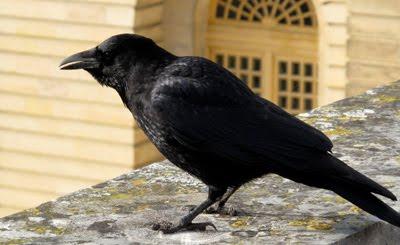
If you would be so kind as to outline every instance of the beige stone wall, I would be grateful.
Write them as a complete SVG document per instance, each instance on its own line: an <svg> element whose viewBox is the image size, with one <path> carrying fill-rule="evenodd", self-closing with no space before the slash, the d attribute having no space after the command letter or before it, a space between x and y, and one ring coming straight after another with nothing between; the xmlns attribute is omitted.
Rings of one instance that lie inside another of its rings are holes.
<svg viewBox="0 0 400 245"><path fill-rule="evenodd" d="M58 71L58 64L67 55L92 47L110 35L134 31L151 37L158 41L162 41L160 25L161 11L160 0L145 0L141 1L129 0L1 0L0 5L0 216L33 206L53 198L102 181L118 175L131 169L136 161L147 157L134 152L135 138L134 123L129 111L122 106L120 99L113 90L99 86L89 75L81 71Z"/></svg>
<svg viewBox="0 0 400 245"><path fill-rule="evenodd" d="M358 94L370 88L400 79L400 0L349 0L349 9L350 13L349 20L349 28L350 38L348 44L349 61L347 74L349 79L349 83L347 87L347 96Z"/></svg>
<svg viewBox="0 0 400 245"><path fill-rule="evenodd" d="M318 78L319 86L319 106L325 105L344 98L345 94L346 85L348 81L346 75L347 51L348 30L347 25L348 10L346 0L317 0L313 2L316 7L318 19L319 43L319 56L318 54L319 74Z"/></svg>

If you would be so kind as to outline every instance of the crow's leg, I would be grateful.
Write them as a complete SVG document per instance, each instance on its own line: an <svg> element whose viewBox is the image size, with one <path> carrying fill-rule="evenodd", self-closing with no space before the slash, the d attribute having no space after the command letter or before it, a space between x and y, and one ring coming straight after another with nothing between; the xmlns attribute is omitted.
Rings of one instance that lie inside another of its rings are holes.
<svg viewBox="0 0 400 245"><path fill-rule="evenodd" d="M164 222L158 223L153 225L153 230L159 230L165 233L174 233L181 230L200 230L204 231L208 225L216 229L216 227L210 222L196 223L192 223L193 219L209 207L222 198L227 189L225 188L218 188L213 186L209 186L208 198L194 209L190 211L187 215L183 217L177 225L173 225L172 223L168 222Z"/></svg>
<svg viewBox="0 0 400 245"><path fill-rule="evenodd" d="M236 216L239 212L231 207L225 210L224 208L226 203L231 196L241 187L239 186L235 187L229 187L227 191L219 202L218 201L217 207L211 207L206 210L206 213L212 214L213 213L217 213L227 215Z"/></svg>
<svg viewBox="0 0 400 245"><path fill-rule="evenodd" d="M239 188L240 187L230 187L224 195L222 199L218 202L218 209L222 209L225 205L228 200Z"/></svg>

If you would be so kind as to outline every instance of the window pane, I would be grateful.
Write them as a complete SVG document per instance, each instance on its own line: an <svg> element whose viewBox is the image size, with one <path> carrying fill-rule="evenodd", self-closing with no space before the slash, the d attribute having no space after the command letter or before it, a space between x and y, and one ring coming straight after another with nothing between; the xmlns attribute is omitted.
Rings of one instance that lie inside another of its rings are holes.
<svg viewBox="0 0 400 245"><path fill-rule="evenodd" d="M305 76L312 76L313 74L312 64L307 63L307 64L304 65L305 71Z"/></svg>
<svg viewBox="0 0 400 245"><path fill-rule="evenodd" d="M253 58L253 70L258 71L262 70L261 69L261 60L257 58Z"/></svg>
<svg viewBox="0 0 400 245"><path fill-rule="evenodd" d="M229 10L228 14L228 18L231 19L236 19L236 12L232 10Z"/></svg>
<svg viewBox="0 0 400 245"><path fill-rule="evenodd" d="M307 93L312 93L312 82L308 81L306 81L304 85L305 86L304 88L304 92Z"/></svg>
<svg viewBox="0 0 400 245"><path fill-rule="evenodd" d="M300 73L300 67L299 63L292 63L292 74L295 75L299 75Z"/></svg>
<svg viewBox="0 0 400 245"><path fill-rule="evenodd" d="M220 5L217 6L217 11L216 16L219 18L223 18L224 16L224 10L225 10L224 6Z"/></svg>
<svg viewBox="0 0 400 245"><path fill-rule="evenodd" d="M300 90L300 82L298 80L294 80L293 82L292 80L292 92L299 92Z"/></svg>
<svg viewBox="0 0 400 245"><path fill-rule="evenodd" d="M279 106L283 107L283 108L287 107L287 97L281 96L279 98Z"/></svg>
<svg viewBox="0 0 400 245"><path fill-rule="evenodd" d="M304 18L304 25L307 26L312 26L313 24L312 18L311 17L308 17Z"/></svg>
<svg viewBox="0 0 400 245"><path fill-rule="evenodd" d="M240 65L241 69L245 70L248 69L248 58L246 57L241 57Z"/></svg>
<svg viewBox="0 0 400 245"><path fill-rule="evenodd" d="M286 79L279 79L279 91L286 91L287 89L287 83Z"/></svg>
<svg viewBox="0 0 400 245"><path fill-rule="evenodd" d="M222 66L223 66L223 62L224 58L223 55L219 54L217 55L216 56L216 63Z"/></svg>
<svg viewBox="0 0 400 245"><path fill-rule="evenodd" d="M260 88L260 77L258 76L253 76L253 87L256 88Z"/></svg>
<svg viewBox="0 0 400 245"><path fill-rule="evenodd" d="M235 68L236 66L236 57L234 56L229 56L228 59L228 68Z"/></svg>
<svg viewBox="0 0 400 245"><path fill-rule="evenodd" d="M312 105L312 99L306 99L305 98L304 103L305 110L311 110L313 106Z"/></svg>
<svg viewBox="0 0 400 245"><path fill-rule="evenodd" d="M282 74L286 74L287 72L287 63L285 62L281 62L283 61L279 62L279 73Z"/></svg>
<svg viewBox="0 0 400 245"><path fill-rule="evenodd" d="M292 106L291 104L292 109L299 109L299 99L295 97L293 98L292 99Z"/></svg>

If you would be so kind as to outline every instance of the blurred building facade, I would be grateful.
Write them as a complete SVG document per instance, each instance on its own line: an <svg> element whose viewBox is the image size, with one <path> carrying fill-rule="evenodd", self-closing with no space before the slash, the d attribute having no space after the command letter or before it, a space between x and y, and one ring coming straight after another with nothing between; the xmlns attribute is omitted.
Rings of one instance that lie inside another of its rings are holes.
<svg viewBox="0 0 400 245"><path fill-rule="evenodd" d="M400 79L400 2L396 0L38 0L1 0L0 5L0 216L17 211L81 188L91 185L162 158L145 136L137 127L128 110L124 108L117 94L113 90L99 86L89 75L82 71L64 72L57 70L61 59L73 53L92 47L109 36L120 33L131 32L148 36L175 54L205 56L225 66L246 82L257 93L273 101L294 114L338 100L384 83Z"/></svg>

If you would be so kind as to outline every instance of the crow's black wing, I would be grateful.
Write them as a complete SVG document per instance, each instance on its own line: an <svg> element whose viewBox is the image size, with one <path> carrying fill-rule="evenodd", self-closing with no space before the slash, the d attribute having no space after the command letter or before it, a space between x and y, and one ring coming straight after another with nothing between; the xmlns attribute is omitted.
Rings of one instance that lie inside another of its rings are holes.
<svg viewBox="0 0 400 245"><path fill-rule="evenodd" d="M331 141L321 132L282 110L277 106L253 94L244 83L223 68L207 60L201 59L188 58L178 65L172 65L164 75L159 78L157 87L153 90L151 95L155 118L183 145L193 150L230 160L232 167L243 165L254 166L266 166L271 171L296 181L311 185L330 189L336 191L335 186L340 183L363 191L376 193L396 200L395 196L386 189L367 177L356 171L335 157L327 153L332 147Z"/></svg>
<svg viewBox="0 0 400 245"><path fill-rule="evenodd" d="M203 152L211 152L238 164L266 164L266 162L284 164L297 169L310 168L302 160L306 160L316 152L328 152L332 147L332 143L323 133L285 112L275 105L254 95L245 84L223 68L207 60L196 58L187 58L179 63L171 66L166 73L159 78L158 85L152 92L152 102L157 119L164 123L180 143L192 149Z"/></svg>

